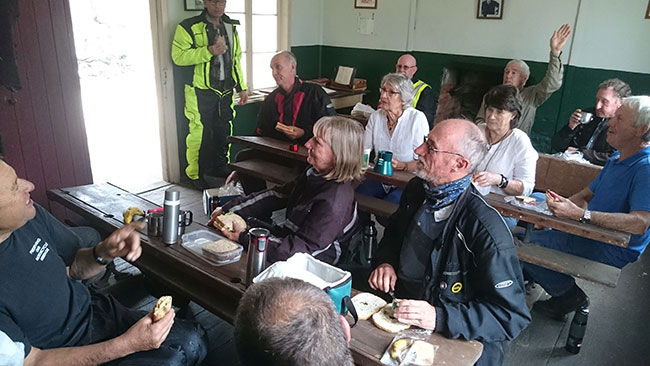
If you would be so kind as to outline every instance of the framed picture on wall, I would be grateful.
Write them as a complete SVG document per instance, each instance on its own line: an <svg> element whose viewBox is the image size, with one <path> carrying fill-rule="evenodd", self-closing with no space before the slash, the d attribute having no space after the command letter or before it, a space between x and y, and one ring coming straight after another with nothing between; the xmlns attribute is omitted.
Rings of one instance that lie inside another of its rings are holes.
<svg viewBox="0 0 650 366"><path fill-rule="evenodd" d="M376 9L377 7L377 0L354 0L354 8L371 9Z"/></svg>
<svg viewBox="0 0 650 366"><path fill-rule="evenodd" d="M476 17L479 19L502 19L503 8L503 4L505 0L477 0L477 12Z"/></svg>
<svg viewBox="0 0 650 366"><path fill-rule="evenodd" d="M204 8L203 0L184 0L184 8L186 11L190 11L203 10Z"/></svg>

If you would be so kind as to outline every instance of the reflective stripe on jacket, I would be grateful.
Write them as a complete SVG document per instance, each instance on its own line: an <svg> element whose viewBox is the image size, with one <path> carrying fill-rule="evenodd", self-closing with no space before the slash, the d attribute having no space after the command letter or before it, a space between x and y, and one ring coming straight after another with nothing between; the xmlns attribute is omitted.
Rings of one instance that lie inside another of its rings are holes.
<svg viewBox="0 0 650 366"><path fill-rule="evenodd" d="M209 78L210 72L210 61L213 56L208 49L209 43L207 31L208 23L206 19L206 12L205 8L201 14L191 18L186 19L177 26L172 45L172 58L175 64L179 66L194 66L193 81L192 83L195 88L204 89L210 89L220 94L232 92L230 90L219 90L214 87L212 82ZM241 68L241 48L236 26L240 24L237 20L230 19L227 15L223 15L221 19L224 25L230 46L226 52L231 52L232 64L232 78L234 81L234 87L237 92L247 89Z"/></svg>

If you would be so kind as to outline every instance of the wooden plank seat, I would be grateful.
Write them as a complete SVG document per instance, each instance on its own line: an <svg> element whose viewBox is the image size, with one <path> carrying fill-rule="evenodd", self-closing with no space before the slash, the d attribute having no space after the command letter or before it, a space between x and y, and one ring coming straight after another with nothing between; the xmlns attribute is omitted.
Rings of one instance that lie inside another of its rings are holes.
<svg viewBox="0 0 650 366"><path fill-rule="evenodd" d="M598 262L544 247L533 243L527 243L515 238L515 242L518 256L522 261L533 264L578 278L605 285L611 287L615 287L621 272L621 269Z"/></svg>
<svg viewBox="0 0 650 366"><path fill-rule="evenodd" d="M240 173L259 178L277 184L284 184L296 178L295 172L289 167L259 159L251 159L243 161L235 162L230 164L233 169ZM359 210L382 217L387 217L397 210L398 205L384 200L356 193L355 195Z"/></svg>

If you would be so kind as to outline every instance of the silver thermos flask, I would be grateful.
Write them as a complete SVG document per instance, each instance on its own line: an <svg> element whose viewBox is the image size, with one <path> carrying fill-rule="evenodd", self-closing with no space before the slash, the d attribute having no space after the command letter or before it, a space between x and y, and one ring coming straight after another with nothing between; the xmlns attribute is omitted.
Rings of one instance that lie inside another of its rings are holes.
<svg viewBox="0 0 650 366"><path fill-rule="evenodd" d="M163 243L170 245L178 243L179 230L179 221L180 199L180 191L173 189L169 189L165 191L163 215Z"/></svg>
<svg viewBox="0 0 650 366"><path fill-rule="evenodd" d="M266 251L268 243L269 230L262 228L253 228L249 230L249 239L248 256L246 276L246 286L250 286L252 284L252 280L266 268Z"/></svg>

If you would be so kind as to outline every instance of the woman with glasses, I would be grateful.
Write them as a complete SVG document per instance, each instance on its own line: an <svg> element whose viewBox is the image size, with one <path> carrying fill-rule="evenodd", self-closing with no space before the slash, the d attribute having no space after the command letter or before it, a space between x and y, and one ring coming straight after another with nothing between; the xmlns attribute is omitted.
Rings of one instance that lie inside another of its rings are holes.
<svg viewBox="0 0 650 366"><path fill-rule="evenodd" d="M380 150L393 152L392 166L394 170L409 171L414 172L417 158L414 152L415 148L421 144L423 138L429 132L428 123L425 115L411 106L414 95L414 90L412 82L406 75L399 73L391 73L384 76L381 82L380 92L379 109L371 115L365 129L364 148L374 150L375 158ZM402 192L400 188L385 185L377 181L371 180L366 180L358 187L357 192L392 202L399 203Z"/></svg>
<svg viewBox="0 0 650 366"><path fill-rule="evenodd" d="M473 178L474 183L482 194L495 193L503 195L531 195L535 182L536 165L538 154L532 145L529 136L517 127L521 113L521 106L517 89L513 86L504 84L492 88L485 94L486 114L486 121L477 126L485 133L489 146L488 152L483 160L477 164ZM508 223L512 228L516 223L515 219Z"/></svg>

